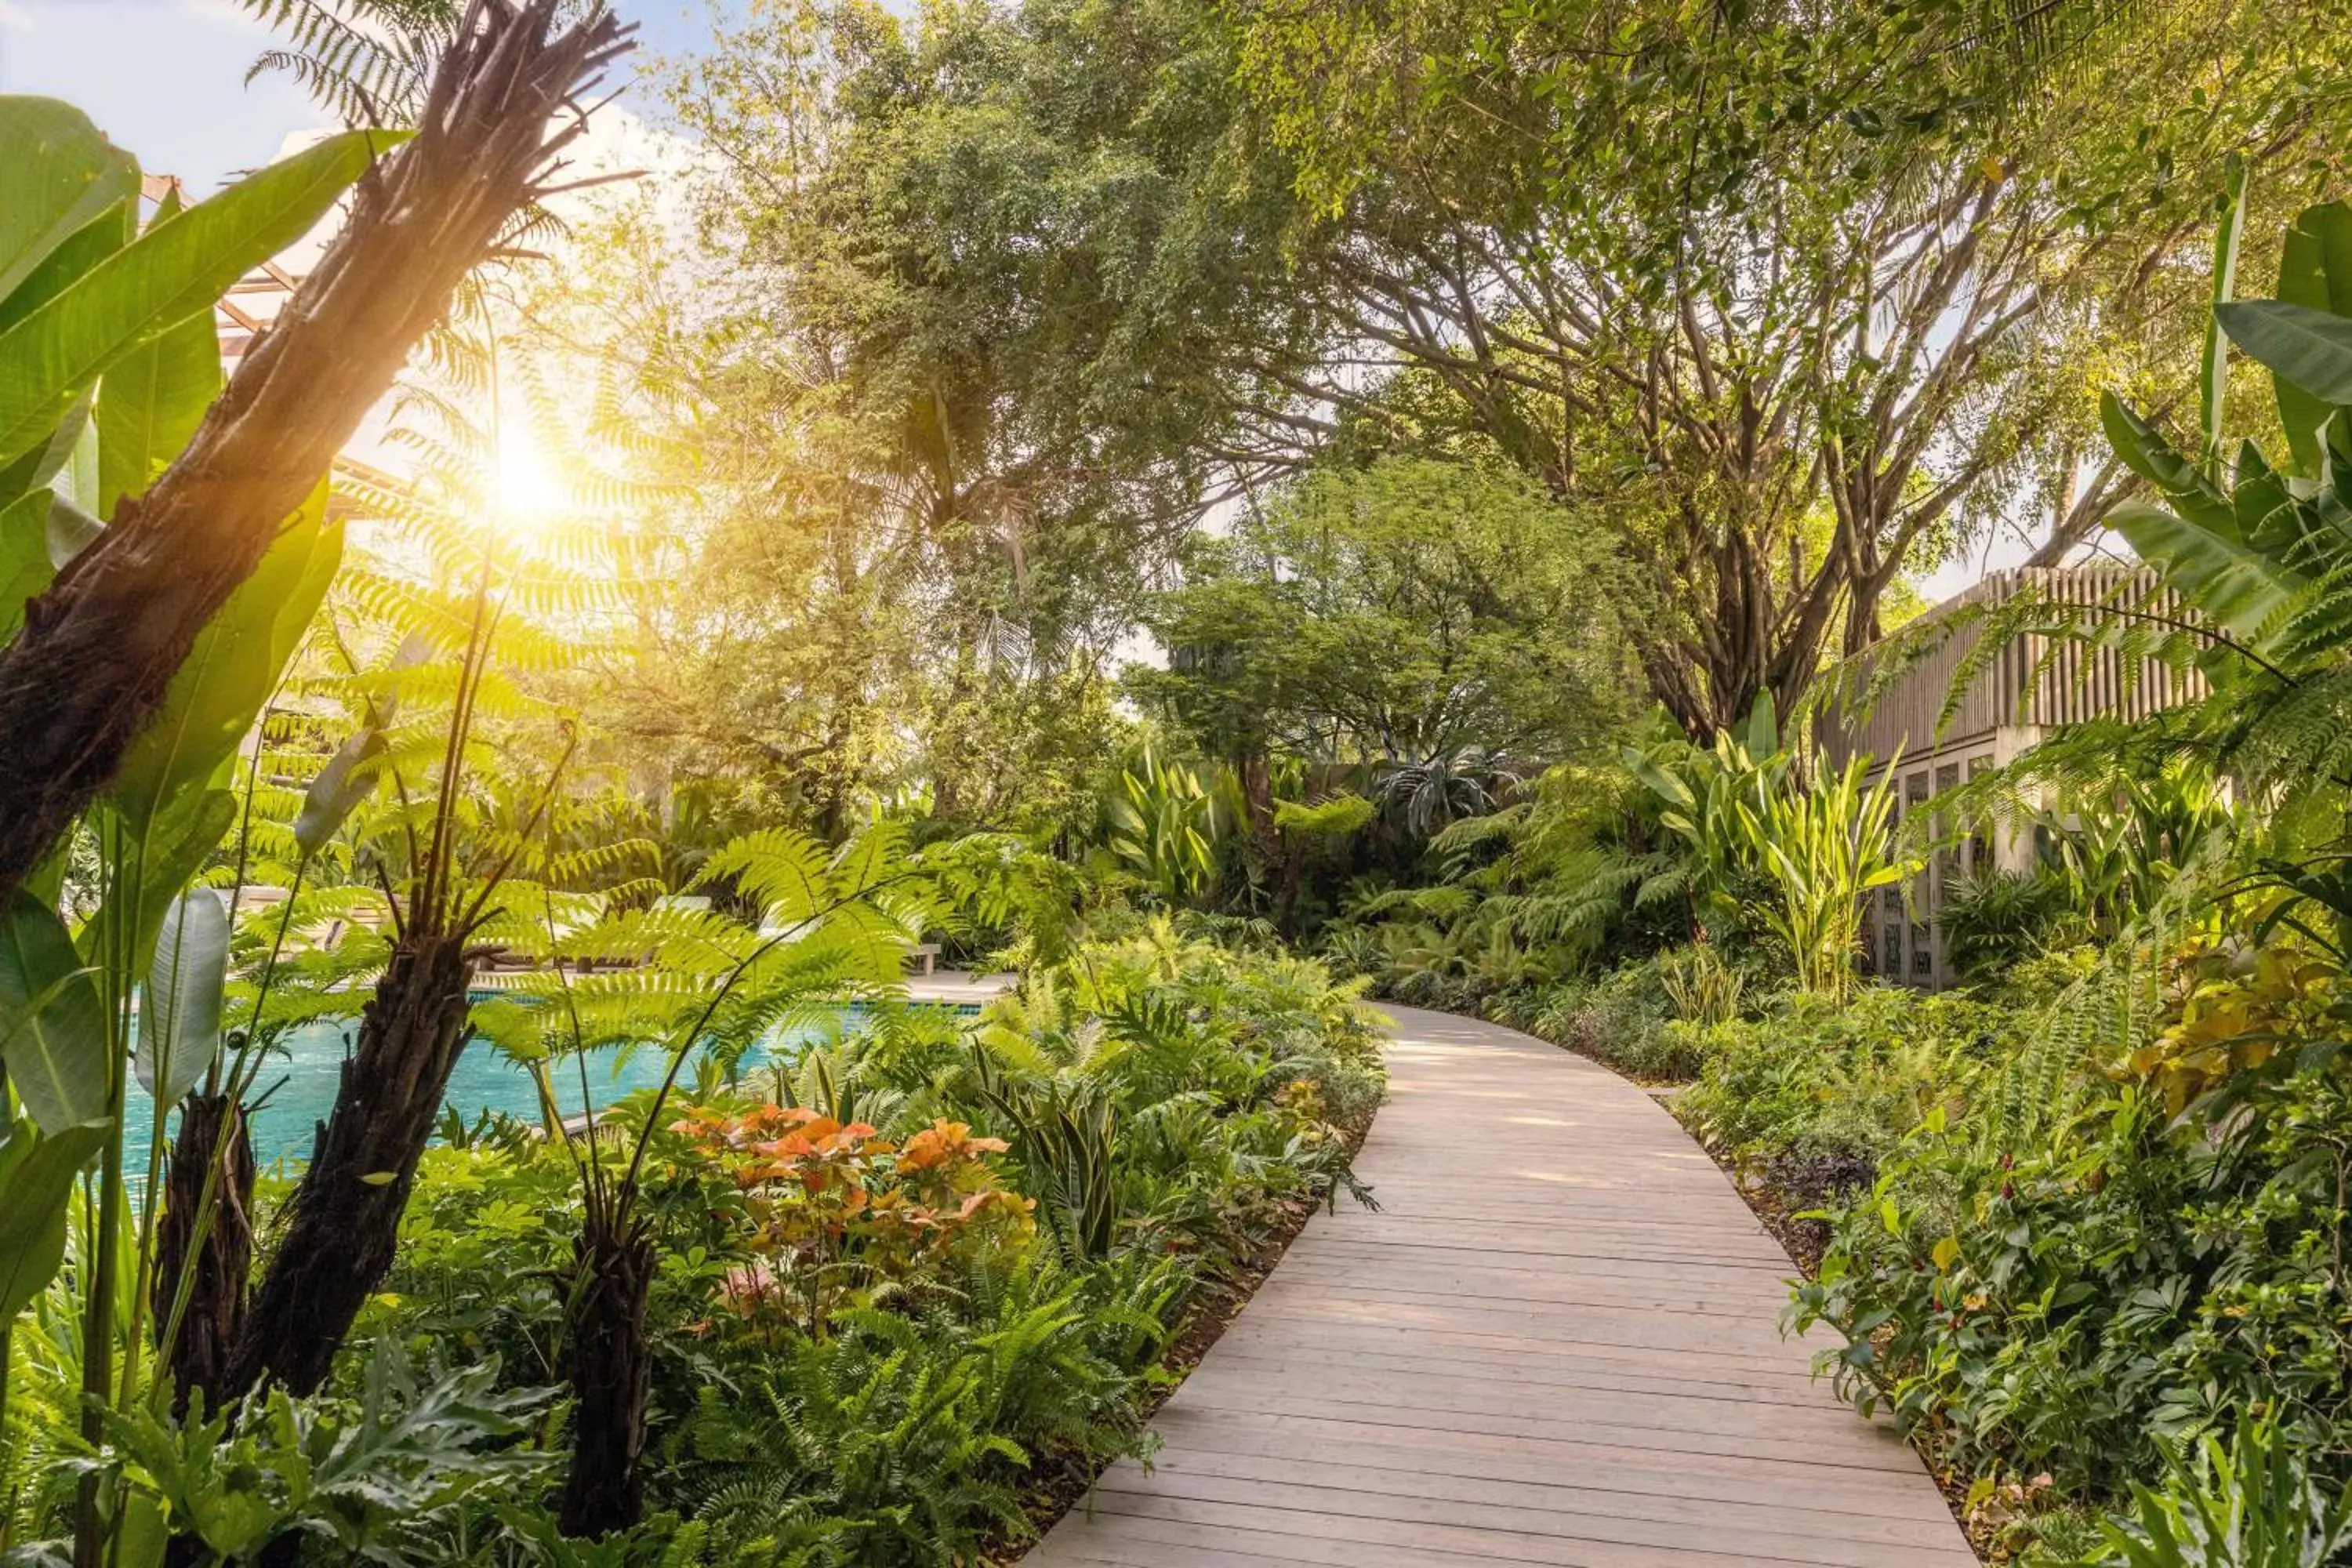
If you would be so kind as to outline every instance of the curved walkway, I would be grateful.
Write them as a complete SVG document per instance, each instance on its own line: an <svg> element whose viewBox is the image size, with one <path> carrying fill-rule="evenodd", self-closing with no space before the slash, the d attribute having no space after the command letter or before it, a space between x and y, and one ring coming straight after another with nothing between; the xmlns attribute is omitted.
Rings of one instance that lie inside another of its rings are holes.
<svg viewBox="0 0 2352 1568"><path fill-rule="evenodd" d="M1646 1093L1598 1066L1520 1033L1440 1014L1392 1007L1391 1090L1359 1162L1381 1209L1318 1215L1153 1424L1163 1443L1150 1470L1124 1461L1024 1560L1033 1568L1087 1563L1150 1568L1264 1568L1288 1563L1410 1568L1515 1563L1612 1568L1794 1563L1869 1568L1970 1568L1976 1561L1916 1457L1885 1425L1864 1422L1808 1374L1814 1343L1783 1341L1777 1328L1791 1266L1709 1158Z"/></svg>

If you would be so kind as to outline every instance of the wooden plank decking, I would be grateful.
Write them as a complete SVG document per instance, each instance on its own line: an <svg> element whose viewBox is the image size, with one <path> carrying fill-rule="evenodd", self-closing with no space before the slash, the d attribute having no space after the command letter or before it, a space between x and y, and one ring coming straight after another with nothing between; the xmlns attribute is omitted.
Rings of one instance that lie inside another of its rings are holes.
<svg viewBox="0 0 2352 1568"><path fill-rule="evenodd" d="M1150 1471L1124 1461L1024 1560L1029 1567L1262 1568L1286 1563L1413 1568L1511 1563L1609 1568L1797 1563L1863 1568L1970 1568L1975 1559L1917 1458L1885 1425L1862 1421L1808 1374L1813 1344L1783 1341L1777 1327L1790 1265L1715 1165L1645 1092L1578 1057L1496 1026L1396 1008L1391 1089L1359 1164L1382 1208L1318 1215L1154 1424L1163 1444Z"/></svg>

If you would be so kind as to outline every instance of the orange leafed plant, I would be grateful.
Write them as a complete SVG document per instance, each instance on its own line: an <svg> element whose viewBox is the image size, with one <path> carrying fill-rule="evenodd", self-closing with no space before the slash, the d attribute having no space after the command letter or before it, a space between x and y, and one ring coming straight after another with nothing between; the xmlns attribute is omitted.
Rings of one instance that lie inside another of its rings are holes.
<svg viewBox="0 0 2352 1568"><path fill-rule="evenodd" d="M985 1247L1024 1245L1032 1230L1034 1202L1003 1186L991 1158L1009 1148L1003 1140L974 1136L966 1123L940 1120L896 1145L866 1122L845 1122L807 1108L764 1105L739 1113L699 1109L673 1126L746 1194L752 1261L730 1272L720 1295L741 1313L755 1320L786 1309L803 1331L820 1335L842 1304L871 1298L884 1287L920 1284L922 1275Z"/></svg>
<svg viewBox="0 0 2352 1568"><path fill-rule="evenodd" d="M975 1162L982 1154L1006 1152L1010 1145L1003 1140L972 1136L967 1123L941 1120L908 1139L898 1155L897 1167L902 1173Z"/></svg>

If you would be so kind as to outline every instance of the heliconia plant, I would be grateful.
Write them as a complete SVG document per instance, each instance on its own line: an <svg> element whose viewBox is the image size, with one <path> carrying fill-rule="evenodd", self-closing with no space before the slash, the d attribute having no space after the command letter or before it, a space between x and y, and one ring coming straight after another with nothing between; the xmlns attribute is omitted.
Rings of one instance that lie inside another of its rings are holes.
<svg viewBox="0 0 2352 1568"><path fill-rule="evenodd" d="M1214 844L1221 832L1215 797L1192 767L1146 750L1138 768L1124 769L1104 804L1107 846L1120 865L1142 879L1156 895L1171 905L1195 899L1216 877Z"/></svg>
<svg viewBox="0 0 2352 1568"><path fill-rule="evenodd" d="M2211 760L2282 824L2309 824L2320 838L2342 832L2344 821L2317 822L2352 757L2352 205L2338 201L2305 208L2284 237L2275 299L2231 300L2226 277L2218 276L2208 347L2209 365L2233 346L2268 369L2284 455L2248 439L2229 454L2221 442L2222 375L2210 373L2204 382L2205 457L2191 458L2111 392L2102 398L2102 422L2116 455L2156 491L2158 500L2121 505L2108 521L2156 571L2159 592L2177 595L2193 616L2155 604L2100 605L2097 634L2136 654L2201 668L2213 690L2191 719L2211 740ZM2255 879L2324 914L2336 946L2352 945L2352 901L2310 858L2267 864ZM2234 201L2222 228L2239 221Z"/></svg>
<svg viewBox="0 0 2352 1568"><path fill-rule="evenodd" d="M211 620L87 819L100 853L99 908L73 932L56 910L63 853L11 892L0 946L0 1054L11 1132L0 1151L0 1205L20 1219L21 1234L0 1240L0 1276L12 1279L0 1333L60 1263L70 1173L97 1160L96 1228L82 1290L84 1437L96 1441L102 1410L137 1390L142 1324L115 1321L127 1188L121 1155L129 1086L136 1074L158 1089L158 1115L205 1071L213 1047L225 925L182 900L183 889L231 825L233 757L299 641L340 556L341 530L325 517L323 472L250 577ZM12 195L0 209L0 636L21 633L32 599L98 542L179 453L223 388L212 304L241 275L302 235L367 169L384 138L339 135L184 210L168 195L142 226L139 169L77 110L51 100L0 98L0 135ZM100 1500L85 1486L84 1550L94 1551ZM149 1010L134 1057L134 1006L143 985ZM145 1246L131 1254L143 1272L155 1255Z"/></svg>
<svg viewBox="0 0 2352 1568"><path fill-rule="evenodd" d="M1625 767L1659 804L1659 824L1683 842L1685 853L1680 878L1691 939L1699 942L1731 919L1737 908L1734 880L1749 864L1750 841L1740 826L1741 802L1780 793L1787 788L1795 759L1781 744L1775 706L1769 693L1759 694L1739 732L1718 731L1712 748L1692 747L1676 737L1671 754L1663 757L1642 748L1627 747L1621 755Z"/></svg>
<svg viewBox="0 0 2352 1568"><path fill-rule="evenodd" d="M1895 776L1899 752L1873 784L1865 782L1875 763L1868 756L1855 756L1836 771L1823 771L1803 788L1770 789L1761 783L1735 802L1734 814L1740 831L1778 890L1778 907L1767 907L1766 922L1792 954L1800 987L1822 995L1842 998L1852 990L1868 900L1874 890L1904 882L1920 868L1897 854L1895 828Z"/></svg>

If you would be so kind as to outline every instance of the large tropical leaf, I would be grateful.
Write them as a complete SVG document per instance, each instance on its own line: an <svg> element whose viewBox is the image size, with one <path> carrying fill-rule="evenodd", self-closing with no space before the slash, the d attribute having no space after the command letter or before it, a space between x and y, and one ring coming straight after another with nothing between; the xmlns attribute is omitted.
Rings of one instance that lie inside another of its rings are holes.
<svg viewBox="0 0 2352 1568"><path fill-rule="evenodd" d="M113 146L81 111L55 99L0 94L0 301L5 301L43 260L78 232L108 212L135 199L140 188L140 171L129 153Z"/></svg>
<svg viewBox="0 0 2352 1568"><path fill-rule="evenodd" d="M30 1120L18 1119L0 1146L0 1332L47 1286L62 1264L67 1238L68 1201L76 1176L105 1142L105 1125L79 1125L44 1136Z"/></svg>
<svg viewBox="0 0 2352 1568"><path fill-rule="evenodd" d="M1761 763L1774 756L1779 751L1779 729L1775 706L1770 691L1759 691L1754 700L1746 724L1745 745L1749 757L1753 762Z"/></svg>
<svg viewBox="0 0 2352 1568"><path fill-rule="evenodd" d="M99 375L131 349L213 304L245 272L300 237L396 137L378 132L345 132L267 168L148 231L104 259L0 335L0 463L38 444Z"/></svg>
<svg viewBox="0 0 2352 1568"><path fill-rule="evenodd" d="M342 525L325 521L326 487L323 480L248 578L208 624L169 686L163 708L130 747L117 779L114 795L134 834L139 834L177 792L206 782L249 731L324 594L341 556Z"/></svg>
<svg viewBox="0 0 2352 1568"><path fill-rule="evenodd" d="M2311 206L2300 214L2284 240L2277 292L2278 300L2316 311L2352 317L2352 207L2339 202ZM2276 374L2272 379L2279 414L2298 473L2315 477L2320 471L2321 432L2335 409L2328 402Z"/></svg>
<svg viewBox="0 0 2352 1568"><path fill-rule="evenodd" d="M10 502L33 491L50 489L52 480L74 457L89 426L89 399L85 396L46 437L14 460L0 467L0 503Z"/></svg>
<svg viewBox="0 0 2352 1568"><path fill-rule="evenodd" d="M382 763L388 749L383 731L369 726L352 734L311 781L290 831L302 855L313 855L331 839L350 816L372 794L382 773Z"/></svg>
<svg viewBox="0 0 2352 1568"><path fill-rule="evenodd" d="M2282 300L2242 301L2215 308L2215 318L2233 342L2279 377L2334 407L2352 404L2352 321L2330 311Z"/></svg>
<svg viewBox="0 0 2352 1568"><path fill-rule="evenodd" d="M1622 763L1643 785L1662 800L1689 814L1697 810L1696 797L1684 780L1636 749L1628 747L1622 751Z"/></svg>
<svg viewBox="0 0 2352 1568"><path fill-rule="evenodd" d="M123 883L110 889L106 902L82 930L77 945L89 960L117 953L145 954L151 952L169 908L225 837L236 816L237 796L226 788L207 787L173 792L161 810L135 825L124 823L117 829L132 835L136 848Z"/></svg>
<svg viewBox="0 0 2352 1568"><path fill-rule="evenodd" d="M2101 394L2100 414L2103 429L2118 458L2137 474L2162 491L2176 509L2207 528L2226 534L2233 533L2235 525L2231 502L2197 462L2174 448L2154 426L2141 418L2111 392Z"/></svg>
<svg viewBox="0 0 2352 1568"><path fill-rule="evenodd" d="M23 495L11 503L0 504L0 644L5 644L20 626L25 603L43 589L54 576L47 546L51 498L45 489Z"/></svg>
<svg viewBox="0 0 2352 1568"><path fill-rule="evenodd" d="M231 930L228 914L219 896L206 887L189 888L166 910L150 971L141 1016L135 1065L138 1079L161 1107L175 1104L203 1079L218 1050Z"/></svg>
<svg viewBox="0 0 2352 1568"><path fill-rule="evenodd" d="M2234 280L2244 226L2246 171L2242 160L2233 155L2228 162L2222 218L2217 228L2212 268L2211 303L2215 313L2233 299ZM2209 315L2202 346L2200 384L2204 459L2209 468L2218 468L2222 447L2228 378L2227 359L2217 314Z"/></svg>
<svg viewBox="0 0 2352 1568"><path fill-rule="evenodd" d="M186 446L222 386L220 348L209 307L194 312L126 354L105 372L97 405L98 488L94 501L99 517L110 521L121 498L143 493L150 483ZM168 221L177 210L168 200L157 221Z"/></svg>
<svg viewBox="0 0 2352 1568"><path fill-rule="evenodd" d="M2242 641L2252 643L2265 636L2301 586L2297 574L2279 562L2247 544L2157 507L2133 501L2117 507L2106 523L2123 535L2140 557L2159 566L2167 585L2180 591L2198 609Z"/></svg>
<svg viewBox="0 0 2352 1568"><path fill-rule="evenodd" d="M61 920L45 904L20 888L0 910L0 1058L22 1103L45 1133L56 1134L107 1113L109 1031L98 991Z"/></svg>

